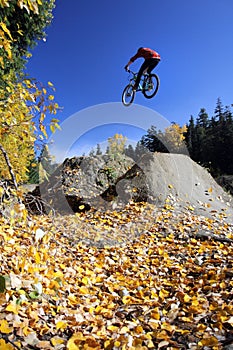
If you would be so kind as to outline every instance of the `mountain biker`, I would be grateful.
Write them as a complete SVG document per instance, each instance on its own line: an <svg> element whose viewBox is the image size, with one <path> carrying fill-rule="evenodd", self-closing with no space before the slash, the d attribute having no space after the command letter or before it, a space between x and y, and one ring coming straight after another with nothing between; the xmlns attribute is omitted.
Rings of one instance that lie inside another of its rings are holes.
<svg viewBox="0 0 233 350"><path fill-rule="evenodd" d="M129 66L137 59L142 57L143 59L144 57L144 61L141 66L137 75L137 76L133 89L134 90L136 91L140 82L141 77L144 71L146 71L150 74L151 72L157 65L160 61L161 58L159 54L155 51L149 48L145 48L141 47L137 50L137 53L132 57L130 59L126 66L123 68L127 71L129 70Z"/></svg>

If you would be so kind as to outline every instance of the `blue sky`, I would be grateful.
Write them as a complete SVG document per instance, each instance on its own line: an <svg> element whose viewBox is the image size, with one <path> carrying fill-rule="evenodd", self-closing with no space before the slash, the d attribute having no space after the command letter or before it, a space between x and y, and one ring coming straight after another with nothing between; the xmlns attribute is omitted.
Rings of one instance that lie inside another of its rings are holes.
<svg viewBox="0 0 233 350"><path fill-rule="evenodd" d="M138 47L143 46L153 48L159 52L162 59L154 71L160 76L161 84L158 94L151 100L146 99L138 92L135 99L135 104L151 109L161 115L170 122L175 122L181 125L186 124L192 114L196 118L201 108L205 108L211 117L215 109L217 98L220 97L224 105L231 105L233 101L233 71L232 67L233 57L233 24L232 20L233 8L233 0L147 0L143 1L135 0L119 0L115 1L103 0L69 0L63 1L57 0L52 25L46 29L47 35L47 42L40 42L32 52L33 56L29 61L27 67L27 72L42 82L52 81L56 88L55 96L57 101L63 108L63 112L58 115L61 122L78 112L100 104L121 103L122 90L127 83L128 75L123 68L131 56L135 54ZM86 140L95 142L95 137L92 129L91 133L86 132ZM136 71L144 60L139 59L131 67ZM96 128L96 140L100 140L101 128ZM129 128L129 138L133 138L132 128ZM101 126L101 115L99 121Z"/></svg>

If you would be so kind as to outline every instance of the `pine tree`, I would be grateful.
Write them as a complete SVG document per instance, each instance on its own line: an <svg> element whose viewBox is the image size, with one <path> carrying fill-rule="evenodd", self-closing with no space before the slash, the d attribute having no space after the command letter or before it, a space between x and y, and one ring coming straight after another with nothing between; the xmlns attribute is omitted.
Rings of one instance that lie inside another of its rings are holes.
<svg viewBox="0 0 233 350"><path fill-rule="evenodd" d="M124 151L125 155L133 159L135 159L135 150L131 144L129 144L125 149Z"/></svg>
<svg viewBox="0 0 233 350"><path fill-rule="evenodd" d="M214 121L221 121L224 117L224 111L222 102L220 98L217 99L216 107L214 113Z"/></svg>
<svg viewBox="0 0 233 350"><path fill-rule="evenodd" d="M142 146L146 147L150 152L158 152L167 153L169 152L166 146L166 141L165 143L164 134L159 130L158 132L156 126L153 126L153 124L149 130L148 128L147 134L142 137L141 142Z"/></svg>
<svg viewBox="0 0 233 350"><path fill-rule="evenodd" d="M97 144L96 153L96 155L102 155L102 151L100 145L101 144Z"/></svg>
<svg viewBox="0 0 233 350"><path fill-rule="evenodd" d="M198 146L196 141L196 137L195 126L194 118L191 114L189 122L186 126L186 131L184 134L185 138L185 142L187 146L188 150L189 153L191 158L195 160Z"/></svg>

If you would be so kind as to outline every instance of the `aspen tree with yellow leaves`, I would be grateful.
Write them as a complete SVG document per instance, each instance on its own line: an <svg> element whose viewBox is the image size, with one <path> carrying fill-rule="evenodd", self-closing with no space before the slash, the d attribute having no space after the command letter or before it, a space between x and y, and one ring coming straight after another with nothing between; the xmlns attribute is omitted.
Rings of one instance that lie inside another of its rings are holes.
<svg viewBox="0 0 233 350"><path fill-rule="evenodd" d="M48 127L52 133L58 126L58 119L47 116L50 114L55 115L59 107L53 97L54 87L50 81L44 86L36 81L36 80L26 76L23 70L25 63L25 59L30 57L29 49L33 48L37 41L45 37L44 28L49 25L52 19L52 10L55 4L53 0L49 1L41 0L7 0L0 0L0 65L1 69L0 78L0 157L0 179L12 179L12 175L17 183L27 181L28 173L28 168L35 156L35 143L43 143L47 137Z"/></svg>

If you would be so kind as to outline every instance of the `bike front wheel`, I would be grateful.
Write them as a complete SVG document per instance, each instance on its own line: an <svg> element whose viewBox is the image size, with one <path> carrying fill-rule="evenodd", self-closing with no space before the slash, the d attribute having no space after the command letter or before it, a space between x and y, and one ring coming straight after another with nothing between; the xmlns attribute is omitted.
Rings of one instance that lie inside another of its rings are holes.
<svg viewBox="0 0 233 350"><path fill-rule="evenodd" d="M160 82L159 77L155 74L149 74L145 79L143 88L142 92L145 97L149 99L153 97L157 94L160 84Z"/></svg>
<svg viewBox="0 0 233 350"><path fill-rule="evenodd" d="M134 99L135 95L135 90L134 92L133 88L131 84L128 84L123 91L122 96L122 102L124 106L128 106L131 105Z"/></svg>

